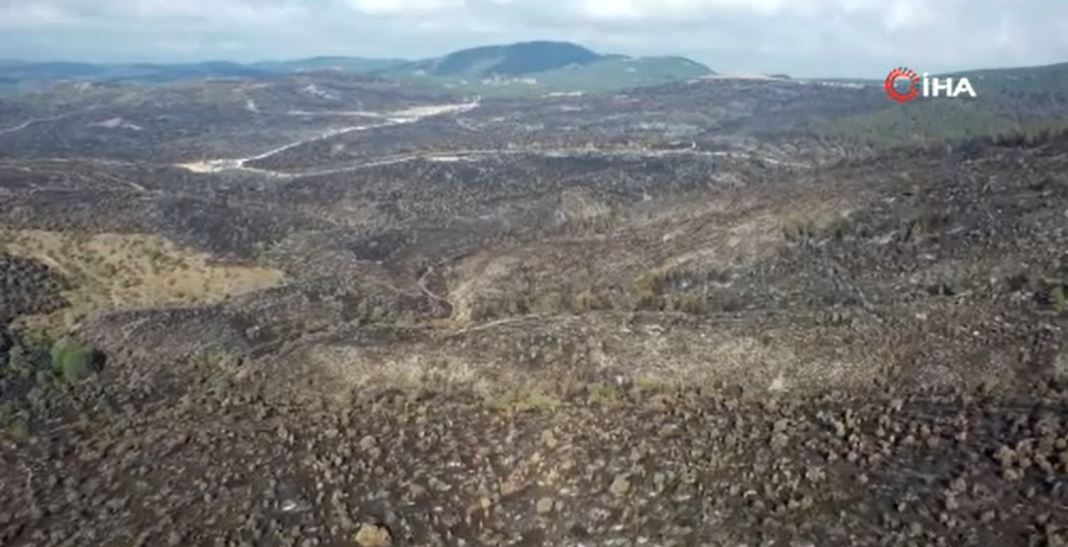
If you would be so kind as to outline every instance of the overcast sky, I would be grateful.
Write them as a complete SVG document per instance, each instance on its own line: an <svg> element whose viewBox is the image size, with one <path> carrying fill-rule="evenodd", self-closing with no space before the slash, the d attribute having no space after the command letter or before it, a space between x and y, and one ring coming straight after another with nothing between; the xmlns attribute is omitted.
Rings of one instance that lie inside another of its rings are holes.
<svg viewBox="0 0 1068 547"><path fill-rule="evenodd" d="M0 58L95 61L180 61L222 59L245 61L325 55L414 58L436 56L462 47L536 39L570 40L603 52L637 55L672 54L688 56L722 72L745 73L783 72L801 76L850 76L880 78L893 66L903 65L929 72L971 68L1028 65L1068 61L1068 0L0 0Z"/></svg>

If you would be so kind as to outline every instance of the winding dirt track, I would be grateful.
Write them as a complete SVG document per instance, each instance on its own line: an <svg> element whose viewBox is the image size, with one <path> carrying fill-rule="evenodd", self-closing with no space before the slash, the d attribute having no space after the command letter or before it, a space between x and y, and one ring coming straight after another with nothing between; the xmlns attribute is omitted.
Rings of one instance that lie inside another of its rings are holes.
<svg viewBox="0 0 1068 547"><path fill-rule="evenodd" d="M233 159L219 159L179 164L178 167L200 173L209 173L230 170L244 170L277 177L290 177L294 175L285 172L247 167L246 163L262 160L299 146L355 132L372 130L417 122L424 119L441 115L469 111L479 106L478 100L473 102L415 107L405 110L382 114L361 112L360 114L366 116L380 117L386 121L380 123L347 127L328 130L318 135L289 143L256 155Z"/></svg>
<svg viewBox="0 0 1068 547"><path fill-rule="evenodd" d="M46 117L32 118L12 127L6 128L0 128L0 135L3 135L17 132L36 124L60 120L78 113L67 113L64 114Z"/></svg>
<svg viewBox="0 0 1068 547"><path fill-rule="evenodd" d="M358 171L364 169L422 160L440 162L478 161L490 157L510 155L537 155L548 157L598 156L607 157L658 158L672 156L711 157L759 160L772 165L798 168L806 165L786 160L742 151L712 151L693 148L669 150L658 150L628 147L598 148L583 147L553 148L528 147L519 149L473 149L455 150L444 153L422 153L387 156L376 160L327 168L295 171L274 170L247 166L252 162L266 159L296 147L356 132L369 131L417 122L432 117L470 111L480 105L478 101L463 103L419 107L388 113L360 112L356 113L346 112L337 114L377 117L386 121L379 123L332 129L309 138L298 140L255 155L242 158L209 160L178 164L180 168L199 173L213 173L230 170L244 171L276 178L293 179Z"/></svg>

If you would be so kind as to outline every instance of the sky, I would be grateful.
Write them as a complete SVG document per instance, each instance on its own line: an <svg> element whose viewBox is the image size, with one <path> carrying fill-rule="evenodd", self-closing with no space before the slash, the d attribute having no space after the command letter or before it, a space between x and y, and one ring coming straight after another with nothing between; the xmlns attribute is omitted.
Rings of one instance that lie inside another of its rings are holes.
<svg viewBox="0 0 1068 547"><path fill-rule="evenodd" d="M434 57L465 47L539 39L572 41L601 52L634 55L684 55L723 73L785 73L797 76L883 78L890 68L904 65L921 72L1045 64L1068 61L1068 1L1062 0L0 0L0 59L93 61L97 62L177 62L226 59L240 62L328 55L399 58Z"/></svg>

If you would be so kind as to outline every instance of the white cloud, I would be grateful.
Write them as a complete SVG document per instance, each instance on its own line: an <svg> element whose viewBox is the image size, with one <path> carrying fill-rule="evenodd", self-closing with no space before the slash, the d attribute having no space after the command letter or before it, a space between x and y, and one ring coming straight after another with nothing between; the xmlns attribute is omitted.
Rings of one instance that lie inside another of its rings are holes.
<svg viewBox="0 0 1068 547"><path fill-rule="evenodd" d="M789 1L785 0L582 0L580 12L594 19L610 20L615 19L634 20L696 18L705 18L728 12L750 12L763 15L775 14L792 5L801 5L811 3L804 0Z"/></svg>
<svg viewBox="0 0 1068 547"><path fill-rule="evenodd" d="M883 16L883 21L887 30L894 31L901 29L914 28L930 23L933 19L931 3L913 0L897 0L887 4Z"/></svg>
<svg viewBox="0 0 1068 547"><path fill-rule="evenodd" d="M358 11L373 15L389 15L411 13L421 13L463 8L465 4L465 0L349 0L349 4Z"/></svg>
<svg viewBox="0 0 1068 547"><path fill-rule="evenodd" d="M424 57L472 45L536 39L571 40L604 52L631 54L683 54L723 71L878 76L892 66L906 64L930 71L1015 64L1037 64L1068 60L1068 43L1064 30L1068 15L1068 2L1057 0L893 0L0 0L0 57L91 59L183 59L225 57L243 60L308 56L319 54Z"/></svg>
<svg viewBox="0 0 1068 547"><path fill-rule="evenodd" d="M43 26L58 26L75 24L79 21L75 15L64 9L59 5L43 2L35 2L31 3L12 3L8 5L0 4L0 28L19 28Z"/></svg>
<svg viewBox="0 0 1068 547"><path fill-rule="evenodd" d="M179 2L171 0L123 0L122 13L145 19L167 20L173 24L180 24L184 21L206 22L219 25L256 26L294 24L301 17L308 13L308 9L303 2L292 0L275 1L235 0L183 0Z"/></svg>

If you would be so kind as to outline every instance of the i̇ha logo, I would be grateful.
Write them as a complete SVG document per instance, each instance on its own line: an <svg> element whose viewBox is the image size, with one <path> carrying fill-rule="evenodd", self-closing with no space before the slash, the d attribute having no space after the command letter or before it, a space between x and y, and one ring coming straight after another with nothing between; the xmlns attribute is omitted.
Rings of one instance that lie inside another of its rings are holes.
<svg viewBox="0 0 1068 547"><path fill-rule="evenodd" d="M913 70L903 67L892 69L883 84L887 95L891 99L902 104L912 101L920 96L937 98L943 96L950 98L956 98L964 94L974 99L977 95L968 78L964 77L958 79L930 77L925 72L922 78ZM904 90L899 87L900 81L905 83Z"/></svg>

